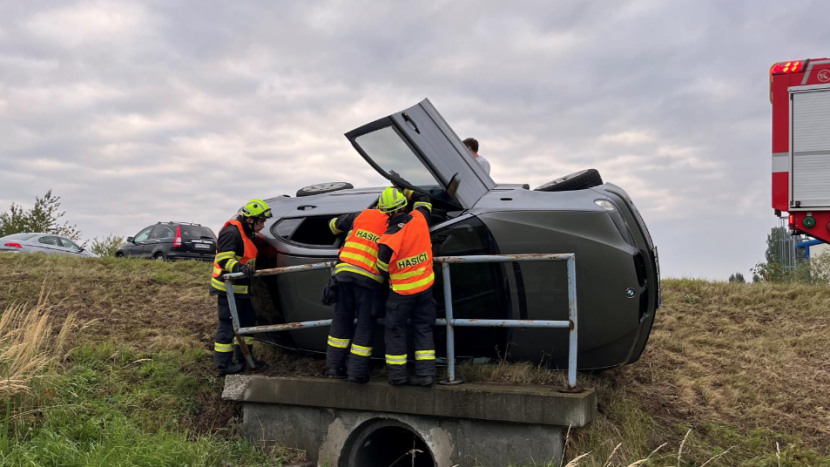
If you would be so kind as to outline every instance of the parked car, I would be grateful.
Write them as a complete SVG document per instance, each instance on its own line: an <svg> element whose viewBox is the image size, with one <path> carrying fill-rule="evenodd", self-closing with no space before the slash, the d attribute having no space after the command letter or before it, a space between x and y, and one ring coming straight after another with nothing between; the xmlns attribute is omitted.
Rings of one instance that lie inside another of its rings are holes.
<svg viewBox="0 0 830 467"><path fill-rule="evenodd" d="M142 229L135 236L127 238L127 242L119 246L115 257L133 257L160 260L172 260L191 259L211 262L215 259L216 247L216 237L212 230L198 224L179 222L160 222Z"/></svg>
<svg viewBox="0 0 830 467"><path fill-rule="evenodd" d="M17 233L0 238L0 252L39 252L49 254L60 254L77 256L82 257L96 257L99 256L85 249L69 239L58 235L46 233Z"/></svg>
<svg viewBox="0 0 830 467"><path fill-rule="evenodd" d="M528 185L497 183L484 171L428 99L414 106L351 131L345 135L370 166L390 181L429 196L433 205L431 230L434 256L495 254L576 253L576 280L579 323L578 366L583 370L611 368L636 361L645 347L661 299L657 250L643 220L630 197L622 188L602 181L598 171L591 169L563 177L531 190ZM568 320L568 288L565 262L454 264L451 269L454 314L456 318ZM373 207L382 188L343 188L344 183L322 184L301 190L303 197L279 197L267 200L274 215L259 235L260 253L257 262L259 268L307 264L336 259L343 238L331 234L327 224L332 217ZM566 366L568 343L567 329L456 328L456 355L471 357L495 357L539 361L555 366ZM320 270L293 274L255 278L252 285L260 322L269 324L333 318L333 307L322 306L319 296L329 272ZM267 335L276 344L308 351L325 352L327 328L316 328ZM433 294L443 317L442 276L437 273ZM383 356L382 327L377 327L373 356ZM435 327L439 354L443 351L444 328Z"/></svg>

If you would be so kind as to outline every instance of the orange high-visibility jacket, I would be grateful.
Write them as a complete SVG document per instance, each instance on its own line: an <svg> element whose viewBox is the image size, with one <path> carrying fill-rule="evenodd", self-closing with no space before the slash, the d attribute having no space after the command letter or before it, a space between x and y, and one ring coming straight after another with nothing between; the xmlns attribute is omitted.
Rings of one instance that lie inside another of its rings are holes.
<svg viewBox="0 0 830 467"><path fill-rule="evenodd" d="M258 251L254 243L245 233L241 222L235 218L227 222L220 231L220 238L223 231L230 226L235 226L244 246L244 250L240 257L237 251L222 251L217 253L214 263L214 267L211 282L212 288L223 292L226 292L226 284L220 277L226 273L232 273L236 264L249 264L253 265L257 257ZM249 281L250 280L235 280L233 290L235 294L249 294Z"/></svg>
<svg viewBox="0 0 830 467"><path fill-rule="evenodd" d="M386 246L393 251L392 255L388 264L379 264L382 269L388 269L391 287L394 292L403 295L413 295L424 291L430 288L434 282L432 247L428 222L421 211L417 209L411 212L412 219L401 227L396 233L385 233L381 238L379 243Z"/></svg>
<svg viewBox="0 0 830 467"><path fill-rule="evenodd" d="M345 242L339 253L340 263L335 266L335 273L348 272L367 277L380 283L385 282L377 268L378 242L387 227L388 216L376 209L365 209L354 220Z"/></svg>

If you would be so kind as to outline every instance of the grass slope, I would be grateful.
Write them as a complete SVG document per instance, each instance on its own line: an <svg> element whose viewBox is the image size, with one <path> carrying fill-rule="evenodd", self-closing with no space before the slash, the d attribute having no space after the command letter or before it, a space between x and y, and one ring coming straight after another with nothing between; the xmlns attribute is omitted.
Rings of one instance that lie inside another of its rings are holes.
<svg viewBox="0 0 830 467"><path fill-rule="evenodd" d="M3 400L8 427L0 434L0 465L220 465L229 460L238 465L281 465L291 452L266 452L241 440L235 429L239 422L236 406L220 401L221 381L211 372L215 303L206 293L210 265L198 263L169 263L106 259L85 260L55 256L0 254L0 268L7 273L0 283L0 312L25 301L35 306L45 284L50 292L47 308L56 327L72 314L86 327L75 336L72 349L54 370L36 381L29 392ZM691 280L665 280L664 299L646 352L637 364L583 378L581 384L598 388L601 416L587 428L570 433L567 449L570 458L588 454L572 464L587 466L628 466L651 455L648 465L830 466L830 288L821 286L725 284ZM461 366L463 378L506 384L562 384L562 374L523 364ZM270 356L278 372L318 373L322 362L275 353Z"/></svg>

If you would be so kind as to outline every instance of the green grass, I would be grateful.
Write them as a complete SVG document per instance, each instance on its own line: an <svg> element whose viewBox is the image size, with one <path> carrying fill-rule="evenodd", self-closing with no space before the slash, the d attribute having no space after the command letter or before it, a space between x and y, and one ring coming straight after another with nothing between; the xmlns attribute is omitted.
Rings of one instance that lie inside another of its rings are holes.
<svg viewBox="0 0 830 467"><path fill-rule="evenodd" d="M48 307L57 329L74 312L85 328L73 337L69 354L31 379L31 390L0 401L0 413L6 414L0 422L0 465L279 465L302 454L285 450L269 450L246 442L238 431L240 421L237 405L220 400L221 381L213 375L211 346L216 318L215 302L206 294L210 264L107 259L84 260L38 255L0 255L0 268L8 273L0 285L0 310L6 310L15 302L36 302L44 283L52 287ZM588 427L570 431L566 448L568 460L587 454L572 464L586 467L655 466L756 466L777 467L830 466L830 287L787 284L731 284L682 279L663 281L664 299L647 349L638 363L592 376L580 375L580 383L598 391L599 415ZM533 365L500 363L489 365L461 365L458 370L462 379L507 384L564 385L564 374ZM271 374L320 374L323 362L275 351L260 353L273 364Z"/></svg>
<svg viewBox="0 0 830 467"><path fill-rule="evenodd" d="M226 425L192 431L199 414L205 409L203 402L208 392L220 391L220 383L203 371L207 351L193 350L182 354L169 351L145 352L111 342L82 344L72 351L61 374L53 379L48 391L43 393L35 410L15 414L8 435L0 448L0 465L90 466L129 465L156 466L168 465L221 466L228 461L244 466L281 465L281 457L270 455L244 441L237 433L234 413L230 412Z"/></svg>

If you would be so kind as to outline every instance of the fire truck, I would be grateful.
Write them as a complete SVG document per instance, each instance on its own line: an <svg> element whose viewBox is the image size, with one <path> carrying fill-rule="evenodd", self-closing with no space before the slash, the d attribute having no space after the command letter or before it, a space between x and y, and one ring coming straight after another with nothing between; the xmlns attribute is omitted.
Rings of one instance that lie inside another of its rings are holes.
<svg viewBox="0 0 830 467"><path fill-rule="evenodd" d="M802 233L830 244L830 58L818 58L775 63L770 69L770 99L772 106L772 206L778 216L787 211L789 227L795 234Z"/></svg>

